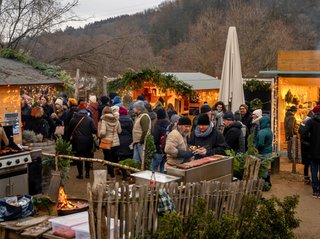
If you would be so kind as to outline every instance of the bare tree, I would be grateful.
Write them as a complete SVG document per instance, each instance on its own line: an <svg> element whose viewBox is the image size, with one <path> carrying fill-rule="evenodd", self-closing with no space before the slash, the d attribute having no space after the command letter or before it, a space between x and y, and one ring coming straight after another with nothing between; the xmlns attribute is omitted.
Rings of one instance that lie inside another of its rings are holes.
<svg viewBox="0 0 320 239"><path fill-rule="evenodd" d="M64 4L63 4L58 0L0 0L0 48L17 48L21 41L26 38L34 38L44 32L49 32L56 29L63 23L73 20L79 20L71 10L78 4L78 0L73 0Z"/></svg>

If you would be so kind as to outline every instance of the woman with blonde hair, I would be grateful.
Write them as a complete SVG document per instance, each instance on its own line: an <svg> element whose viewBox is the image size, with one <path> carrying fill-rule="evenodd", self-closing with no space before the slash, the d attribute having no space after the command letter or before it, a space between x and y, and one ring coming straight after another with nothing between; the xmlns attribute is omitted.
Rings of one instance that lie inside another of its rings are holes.
<svg viewBox="0 0 320 239"><path fill-rule="evenodd" d="M98 135L101 139L106 139L113 142L112 143L111 149L103 149L104 159L104 160L117 163L118 162L116 152L117 152L117 148L120 144L119 135L122 131L117 110L112 108L108 106L106 106L102 111L101 122L101 126L99 130ZM115 169L111 166L107 166L108 173L112 179L115 177L114 170Z"/></svg>

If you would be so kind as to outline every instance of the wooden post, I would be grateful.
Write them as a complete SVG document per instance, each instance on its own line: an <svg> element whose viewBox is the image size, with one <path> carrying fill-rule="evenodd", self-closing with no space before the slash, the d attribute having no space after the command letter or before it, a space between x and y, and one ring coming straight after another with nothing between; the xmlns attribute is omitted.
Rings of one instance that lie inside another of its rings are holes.
<svg viewBox="0 0 320 239"><path fill-rule="evenodd" d="M79 99L79 95L80 79L80 71L78 68L76 71L75 84L75 88L74 97L77 101Z"/></svg>

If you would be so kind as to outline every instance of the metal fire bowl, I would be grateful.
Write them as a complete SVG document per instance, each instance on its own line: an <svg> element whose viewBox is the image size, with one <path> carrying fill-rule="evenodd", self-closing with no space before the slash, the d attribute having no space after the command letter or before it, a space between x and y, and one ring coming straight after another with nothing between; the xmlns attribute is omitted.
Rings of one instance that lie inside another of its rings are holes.
<svg viewBox="0 0 320 239"><path fill-rule="evenodd" d="M81 199L72 198L67 200L70 201L72 203L80 202L83 203L84 206L80 208L68 209L58 209L57 212L58 216L63 216L72 214L82 212L87 211L89 207L89 204L87 200Z"/></svg>

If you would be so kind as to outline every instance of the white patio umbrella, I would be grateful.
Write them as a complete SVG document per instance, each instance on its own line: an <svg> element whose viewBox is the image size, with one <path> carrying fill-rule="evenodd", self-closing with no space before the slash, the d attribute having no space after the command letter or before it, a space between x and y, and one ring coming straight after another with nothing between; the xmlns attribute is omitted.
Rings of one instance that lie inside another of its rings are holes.
<svg viewBox="0 0 320 239"><path fill-rule="evenodd" d="M239 47L237 33L235 27L229 27L228 34L225 51L221 80L220 84L219 99L220 101L224 102L228 110L234 112L239 109L240 105L245 103L242 82L243 82L242 77L241 65Z"/></svg>

